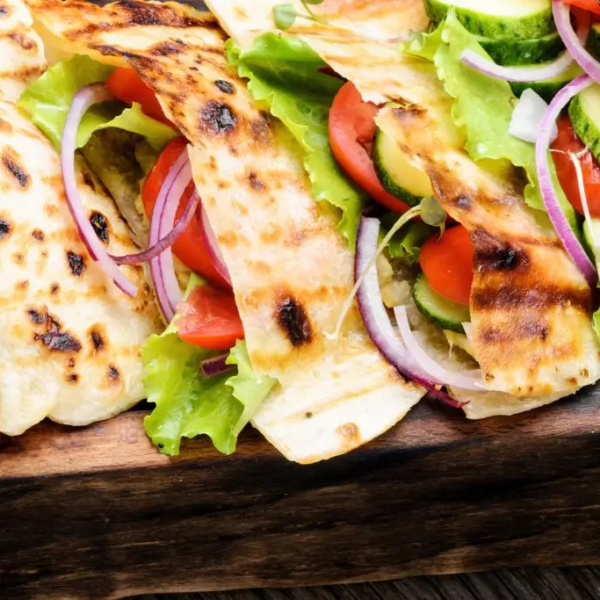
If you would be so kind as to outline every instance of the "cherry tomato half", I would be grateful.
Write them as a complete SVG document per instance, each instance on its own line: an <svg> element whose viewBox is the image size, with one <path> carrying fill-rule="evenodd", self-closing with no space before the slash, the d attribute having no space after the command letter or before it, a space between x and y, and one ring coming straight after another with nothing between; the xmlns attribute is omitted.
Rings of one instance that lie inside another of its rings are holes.
<svg viewBox="0 0 600 600"><path fill-rule="evenodd" d="M329 134L331 149L337 161L345 172L376 201L391 210L400 213L406 212L409 207L404 203L387 192L380 183L371 158L371 152L376 131L375 118L379 108L371 103L364 102L355 86L350 82L346 82L339 91L334 100L329 117Z"/></svg>
<svg viewBox="0 0 600 600"><path fill-rule="evenodd" d="M441 237L437 234L429 239L423 246L420 253L420 263L427 280L435 292L451 301L468 305L473 278L473 248L469 233L463 226L459 225L447 230Z"/></svg>
<svg viewBox="0 0 600 600"><path fill-rule="evenodd" d="M167 119L153 90L147 86L133 69L119 67L115 70L106 82L106 86L111 93L117 98L127 104L137 103L141 105L142 112L147 115L168 125L173 126L171 122Z"/></svg>
<svg viewBox="0 0 600 600"><path fill-rule="evenodd" d="M173 245L173 252L187 267L213 282L225 287L229 287L229 285L216 268L212 259L202 225L201 211L197 211L188 227ZM142 199L146 213L150 219L159 192L172 165L187 145L187 140L183 138L174 138L163 150L148 176L142 188ZM177 214L178 218L194 190L192 182L182 197Z"/></svg>
<svg viewBox="0 0 600 600"><path fill-rule="evenodd" d="M581 166L586 197L590 212L593 217L600 217L600 167L598 162L577 135L573 129L569 116L565 115L558 120L558 136L551 147L558 152L551 152L555 164L559 181L567 198L571 204L580 214L584 215L576 170L568 153L576 153Z"/></svg>
<svg viewBox="0 0 600 600"><path fill-rule="evenodd" d="M239 314L232 292L208 285L195 287L187 299L178 306L177 311L180 316L176 322L179 337L189 343L211 350L228 350L235 344L236 340L244 338L243 326Z"/></svg>

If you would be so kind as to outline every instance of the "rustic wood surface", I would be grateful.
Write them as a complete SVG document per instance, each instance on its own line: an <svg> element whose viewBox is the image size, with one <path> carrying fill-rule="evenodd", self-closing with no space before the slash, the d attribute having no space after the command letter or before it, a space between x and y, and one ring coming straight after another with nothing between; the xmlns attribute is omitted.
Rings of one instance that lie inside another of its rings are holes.
<svg viewBox="0 0 600 600"><path fill-rule="evenodd" d="M392 582L311 588L267 590L256 590L235 592L164 595L146 595L135 600L597 600L600 596L600 569L586 567L567 569L527 569L505 570L484 574L413 578Z"/></svg>
<svg viewBox="0 0 600 600"><path fill-rule="evenodd" d="M180 457L173 459L158 454L144 435L140 413L130 413L80 431L45 423L20 438L0 440L0 599L113 599L138 594L288 587L385 580L420 575L437 575L526 566L563 566L600 563L600 388L535 412L506 419L468 422L461 413L426 399L394 430L355 453L309 467L287 462L253 430L244 435L235 456L222 457L203 439L187 442Z"/></svg>

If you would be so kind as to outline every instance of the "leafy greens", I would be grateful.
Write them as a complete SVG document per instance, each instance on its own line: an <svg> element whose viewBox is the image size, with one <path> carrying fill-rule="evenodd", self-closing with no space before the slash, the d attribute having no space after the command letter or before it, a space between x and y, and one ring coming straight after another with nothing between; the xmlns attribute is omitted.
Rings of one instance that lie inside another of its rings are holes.
<svg viewBox="0 0 600 600"><path fill-rule="evenodd" d="M28 113L33 123L44 132L56 149L60 150L63 131L68 111L75 95L82 87L107 80L115 68L98 62L86 56L77 55L71 59L62 61L47 70L43 75L28 86L18 101L18 105ZM160 150L178 134L174 129L142 113L139 103L125 109L120 101L97 104L91 107L82 119L78 132L77 141L77 148L85 146L95 131L108 128L118 128L144 136L155 150Z"/></svg>
<svg viewBox="0 0 600 600"><path fill-rule="evenodd" d="M327 202L341 211L341 217L338 228L353 246L355 242L358 223L367 198L342 172L330 150L328 132L328 118L333 99L343 84L343 80L318 72L327 65L305 42L271 33L266 33L256 39L252 46L243 49L234 45L232 41L228 42L229 62L237 67L240 76L249 79L248 88L256 100L267 102L273 115L282 121L305 151L304 164L312 183L315 200Z"/></svg>
<svg viewBox="0 0 600 600"><path fill-rule="evenodd" d="M464 128L467 137L466 150L474 161L489 159L497 161L507 160L515 166L525 168L529 182L524 191L525 200L530 207L545 212L537 178L534 146L509 134L509 126L517 100L508 82L487 76L464 64L459 57L468 49L489 58L474 36L465 29L452 9L442 24L433 32L418 39L403 51L434 62L439 79L443 82L446 92L455 99L452 116L457 126ZM557 191L565 214L574 228L578 228L576 213L564 195L554 174Z"/></svg>
<svg viewBox="0 0 600 600"><path fill-rule="evenodd" d="M225 454L231 454L235 449L238 435L251 419L262 402L277 382L271 377L257 375L252 369L245 342L239 340L230 353L228 364L237 365L237 374L226 373L212 377L203 376L199 364L216 353L190 344L180 339L177 333L177 314L172 323L162 335L152 335L143 347L142 356L146 374L144 384L148 401L156 405L153 412L145 418L144 424L147 434L163 453L170 455L178 455L182 438L191 438L202 435L210 437L216 449ZM197 285L205 285L199 277L193 276L188 287L188 293Z"/></svg>

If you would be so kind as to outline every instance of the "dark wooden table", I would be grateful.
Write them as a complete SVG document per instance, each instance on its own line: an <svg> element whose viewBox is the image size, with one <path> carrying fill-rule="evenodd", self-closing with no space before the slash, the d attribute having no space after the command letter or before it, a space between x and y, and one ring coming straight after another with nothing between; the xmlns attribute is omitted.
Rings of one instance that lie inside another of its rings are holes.
<svg viewBox="0 0 600 600"><path fill-rule="evenodd" d="M145 595L134 600L414 600L596 600L600 598L600 567L582 567L559 569L524 569L504 570L487 573L438 577L419 577L384 583L324 587L271 590L256 590L232 592L165 595Z"/></svg>

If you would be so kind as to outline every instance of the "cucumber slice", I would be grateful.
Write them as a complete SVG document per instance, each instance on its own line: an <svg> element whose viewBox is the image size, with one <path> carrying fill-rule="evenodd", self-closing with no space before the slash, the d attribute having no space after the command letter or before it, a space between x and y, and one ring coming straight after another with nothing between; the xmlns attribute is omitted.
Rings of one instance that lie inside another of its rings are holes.
<svg viewBox="0 0 600 600"><path fill-rule="evenodd" d="M470 315L468 307L448 300L439 295L431 288L424 275L420 274L417 278L413 290L413 298L417 307L423 315L443 329L453 331L459 333L464 333L464 329L462 323L470 321Z"/></svg>
<svg viewBox="0 0 600 600"><path fill-rule="evenodd" d="M558 33L553 33L538 39L519 40L509 39L495 39L477 36L477 40L482 47L490 56L495 63L504 66L517 66L534 65L555 60L565 49L562 39Z"/></svg>
<svg viewBox="0 0 600 600"><path fill-rule="evenodd" d="M547 80L524 83L516 82L511 82L511 88L516 96L520 97L524 90L530 88L540 95L548 104L560 90L574 79L583 73L582 69L574 62L566 71L557 77Z"/></svg>
<svg viewBox="0 0 600 600"><path fill-rule="evenodd" d="M600 158L600 85L594 84L578 94L571 102L568 110L574 130L579 137L588 147L597 160Z"/></svg>
<svg viewBox="0 0 600 600"><path fill-rule="evenodd" d="M596 23L592 25L587 41L587 48L591 54L595 56L598 59L600 59L600 23Z"/></svg>
<svg viewBox="0 0 600 600"><path fill-rule="evenodd" d="M583 232L584 244L591 258L595 259L597 264L600 257L597 250L595 250L594 243L594 237L598 240L600 240L600 219L592 218L591 221L585 221L583 227Z"/></svg>
<svg viewBox="0 0 600 600"><path fill-rule="evenodd" d="M436 23L441 22L451 8L455 8L457 17L467 30L474 34L490 38L534 39L541 38L556 31L552 15L552 0L425 0L425 8L430 18Z"/></svg>
<svg viewBox="0 0 600 600"><path fill-rule="evenodd" d="M391 137L385 134L379 127L376 134L373 160L377 174L384 188L387 192L411 206L417 206L424 197L433 196L433 191L430 179L426 172L412 163L406 155L397 145Z"/></svg>

